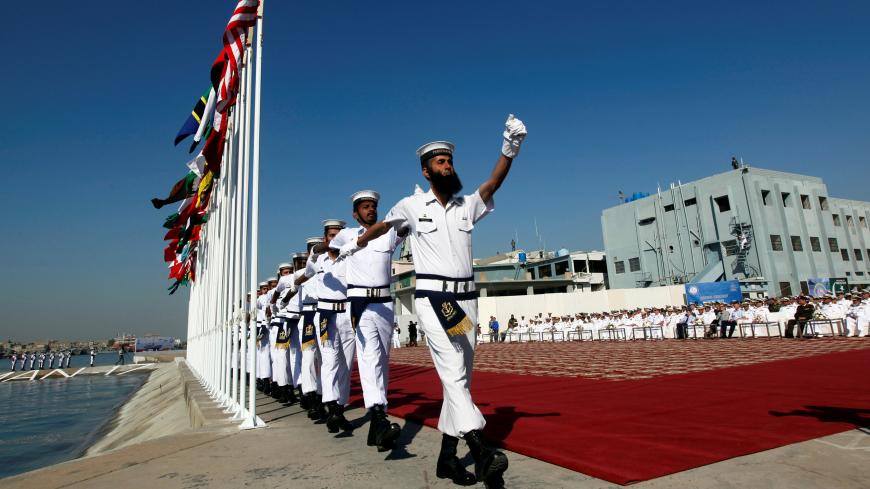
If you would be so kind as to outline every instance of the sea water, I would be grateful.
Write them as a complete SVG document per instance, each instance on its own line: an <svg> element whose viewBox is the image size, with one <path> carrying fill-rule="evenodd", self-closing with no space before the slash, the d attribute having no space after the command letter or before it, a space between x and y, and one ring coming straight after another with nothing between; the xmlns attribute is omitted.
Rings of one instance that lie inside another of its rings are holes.
<svg viewBox="0 0 870 489"><path fill-rule="evenodd" d="M136 372L120 376L81 375L71 378L51 378L39 381L12 381L0 383L0 477L5 477L76 458L82 455L124 402L143 384L147 376Z"/></svg>

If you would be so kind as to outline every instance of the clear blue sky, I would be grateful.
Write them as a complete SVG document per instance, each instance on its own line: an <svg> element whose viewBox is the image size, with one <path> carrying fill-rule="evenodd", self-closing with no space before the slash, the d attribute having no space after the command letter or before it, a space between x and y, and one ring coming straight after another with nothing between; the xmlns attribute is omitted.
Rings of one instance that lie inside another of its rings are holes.
<svg viewBox="0 0 870 489"><path fill-rule="evenodd" d="M383 192L382 213L422 181L414 151L419 144L439 138L457 143L456 168L470 191L489 173L498 154L504 117L512 111L525 121L531 135L497 199L497 211L475 230L475 255L482 256L507 249L515 231L521 247L535 247L534 218L550 248L601 248L600 210L615 203L618 189L629 194L726 170L733 153L755 166L821 176L834 196L870 201L870 5L865 1L726 2L712 6L697 2L345 2L269 0L266 6L262 151L262 276L318 232L321 217L350 218L348 196L358 189L373 188ZM0 242L0 338L108 337L119 331L184 335L187 292L167 297L161 223L168 211L153 211L148 199L165 193L184 172L187 150L171 146L175 134L204 86L234 1L10 2L4 6L5 27L0 35L8 56L0 81L5 104L0 130L3 236Z"/></svg>

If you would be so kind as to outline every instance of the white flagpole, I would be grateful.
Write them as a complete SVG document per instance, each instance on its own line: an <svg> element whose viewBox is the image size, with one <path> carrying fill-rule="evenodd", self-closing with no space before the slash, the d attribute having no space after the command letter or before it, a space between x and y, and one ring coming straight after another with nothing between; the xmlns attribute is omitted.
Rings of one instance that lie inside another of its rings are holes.
<svg viewBox="0 0 870 489"><path fill-rule="evenodd" d="M241 148L243 152L243 158L241 224L241 278L240 285L242 293L242 315L240 327L240 346L241 350L239 400L241 415L247 419L247 398L249 385L255 386L255 375L252 368L252 356L256 353L253 349L249 348L251 331L253 327L251 323L251 302L249 303L245 291L249 272L248 265L248 239L250 162L250 139L251 115L252 73L250 69L252 52L252 48L249 44L246 51L246 57L248 63L245 75L245 107L243 141Z"/></svg>
<svg viewBox="0 0 870 489"><path fill-rule="evenodd" d="M252 214L251 219L252 223L251 250L251 282L252 302L256 296L256 279L258 267L259 198L259 174L261 110L261 77L263 38L263 13L265 0L260 0L257 21L256 64L255 68L254 109L256 122L253 134L253 149L252 164L253 168L252 185ZM256 416L255 387L252 381L249 392L249 419L244 422L240 428L245 429L256 428L266 425ZM250 340L252 344L257 338L255 333ZM256 369L256 359L252 364ZM256 374L252 371L252 377Z"/></svg>

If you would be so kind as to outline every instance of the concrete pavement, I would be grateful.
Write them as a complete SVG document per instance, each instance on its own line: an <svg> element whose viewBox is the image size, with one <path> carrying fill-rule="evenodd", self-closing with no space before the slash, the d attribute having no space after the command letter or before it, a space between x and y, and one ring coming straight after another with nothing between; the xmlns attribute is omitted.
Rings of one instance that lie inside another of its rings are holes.
<svg viewBox="0 0 870 489"><path fill-rule="evenodd" d="M364 444L368 420L362 409L348 410L348 418L361 428L351 436L329 435L324 425L313 424L297 406L285 407L262 395L258 400L258 414L270 425L264 429L241 431L223 426L206 428L161 438L1 480L1 488L49 489L53 488L110 489L158 484L162 488L313 488L447 488L453 485L434 476L434 467L440 441L440 433L433 429L396 419L404 428L398 447L390 453L379 453ZM701 488L742 488L753 487L803 489L865 489L870 475L870 431L853 430L848 432L725 461L634 485L639 488L689 487ZM511 467L506 476L507 488L611 488L620 486L514 453L508 453ZM467 455L463 460L470 465L472 460Z"/></svg>

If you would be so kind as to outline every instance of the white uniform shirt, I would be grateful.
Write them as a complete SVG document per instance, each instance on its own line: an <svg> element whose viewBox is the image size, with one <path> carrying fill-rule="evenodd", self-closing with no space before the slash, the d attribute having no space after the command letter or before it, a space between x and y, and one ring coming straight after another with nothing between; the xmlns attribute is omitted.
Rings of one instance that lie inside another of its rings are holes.
<svg viewBox="0 0 870 489"><path fill-rule="evenodd" d="M473 276L472 257L472 232L475 224L494 209L493 200L485 204L478 191L468 196L451 198L446 207L442 206L430 188L428 192L417 194L404 198L387 213L384 222L396 229L410 228L409 238L412 250L416 275L430 274L463 279Z"/></svg>
<svg viewBox="0 0 870 489"><path fill-rule="evenodd" d="M305 276L309 278L307 282L301 298L303 304L316 304L323 274L323 260L328 258L325 253L317 255L309 255L304 272Z"/></svg>
<svg viewBox="0 0 870 489"><path fill-rule="evenodd" d="M318 299L341 300L345 300L347 287L346 273L347 263L345 260L337 260L333 261L326 253L323 253L322 268L323 272L320 276L317 295Z"/></svg>
<svg viewBox="0 0 870 489"><path fill-rule="evenodd" d="M389 287L391 280L391 274L392 254L405 238L399 237L395 228L391 228L387 233L368 243L366 247L343 259L347 262L346 278L348 284L360 287L371 288ZM339 249L344 245L365 232L362 226L355 228L347 228L340 231L330 243L330 248Z"/></svg>
<svg viewBox="0 0 870 489"><path fill-rule="evenodd" d="M256 303L257 309L256 315L256 319L258 322L265 321L266 319L265 311L267 296L266 294L257 297Z"/></svg>

